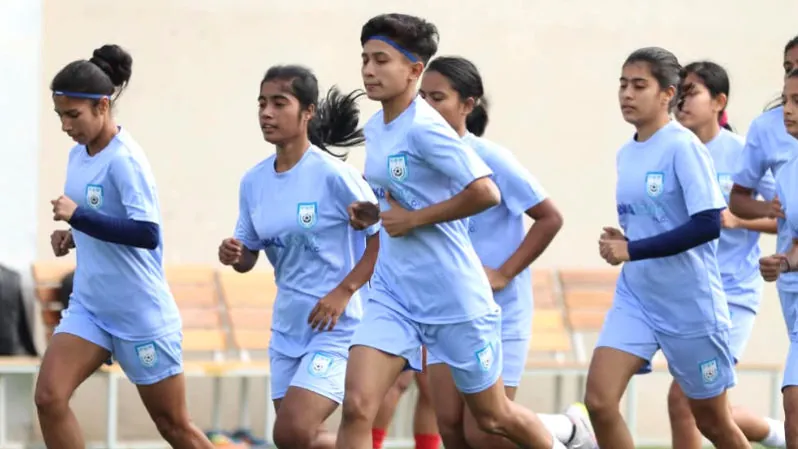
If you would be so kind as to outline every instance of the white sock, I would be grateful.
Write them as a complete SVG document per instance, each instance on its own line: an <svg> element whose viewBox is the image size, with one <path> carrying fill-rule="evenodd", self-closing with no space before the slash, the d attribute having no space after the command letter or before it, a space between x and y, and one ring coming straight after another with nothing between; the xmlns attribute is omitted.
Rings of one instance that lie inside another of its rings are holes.
<svg viewBox="0 0 798 449"><path fill-rule="evenodd" d="M786 438L784 425L783 421L774 420L766 417L765 419L769 425L769 431L767 437L760 442L764 446L772 448L786 448Z"/></svg>
<svg viewBox="0 0 798 449"><path fill-rule="evenodd" d="M552 449L567 449L565 445L557 439L555 438L553 438L553 442Z"/></svg>
<svg viewBox="0 0 798 449"><path fill-rule="evenodd" d="M558 449L562 446L557 446L557 442L564 443L569 443L573 437L575 432L575 426L571 419L565 415L561 414L537 414L538 417L555 438L555 443L554 448Z"/></svg>

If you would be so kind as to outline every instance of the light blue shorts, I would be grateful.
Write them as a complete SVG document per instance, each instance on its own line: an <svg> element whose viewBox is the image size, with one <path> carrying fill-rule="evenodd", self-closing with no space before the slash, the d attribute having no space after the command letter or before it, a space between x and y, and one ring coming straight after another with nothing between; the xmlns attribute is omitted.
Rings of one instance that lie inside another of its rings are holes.
<svg viewBox="0 0 798 449"><path fill-rule="evenodd" d="M379 302L372 300L366 304L363 318L352 339L351 346L361 345L371 347L390 354L404 358L412 369L418 371L422 370L421 345L426 346L428 355L428 365L433 357L450 366L455 383L459 391L466 394L473 394L486 390L497 382L501 374L502 361L501 326L501 312L499 308L487 315L467 322L448 324L433 325L414 322Z"/></svg>
<svg viewBox="0 0 798 449"><path fill-rule="evenodd" d="M270 379L271 385L272 400L278 400L284 398L290 386L304 389L330 399L339 404L343 402L347 359L347 354L329 351L318 351L310 352L298 357L291 357L270 347L269 354L271 375Z"/></svg>
<svg viewBox="0 0 798 449"><path fill-rule="evenodd" d="M502 348L502 365L501 376L504 386L509 387L519 387L524 370L530 342L530 337L504 337L501 342ZM427 365L445 363L432 354L428 352L427 361Z"/></svg>
<svg viewBox="0 0 798 449"><path fill-rule="evenodd" d="M728 304L732 326L729 333L729 346L735 362L739 364L752 332L756 316L756 313L747 308L732 304Z"/></svg>
<svg viewBox="0 0 798 449"><path fill-rule="evenodd" d="M729 343L729 331L720 331L711 335L685 338L681 338L663 334L653 329L648 323L640 310L628 305L620 305L616 302L606 316L603 327L596 346L613 348L636 356L648 362L641 370L640 374L651 372L651 361L656 352L661 349L667 361L670 372L687 397L694 399L706 399L718 396L736 384L736 374L734 368L734 360Z"/></svg>
<svg viewBox="0 0 798 449"><path fill-rule="evenodd" d="M137 385L151 385L183 372L182 349L182 333L178 331L156 339L140 341L131 341L117 338L96 324L91 314L77 302L71 302L67 309L63 311L61 320L54 332L74 335L108 350L120 366L130 381Z"/></svg>

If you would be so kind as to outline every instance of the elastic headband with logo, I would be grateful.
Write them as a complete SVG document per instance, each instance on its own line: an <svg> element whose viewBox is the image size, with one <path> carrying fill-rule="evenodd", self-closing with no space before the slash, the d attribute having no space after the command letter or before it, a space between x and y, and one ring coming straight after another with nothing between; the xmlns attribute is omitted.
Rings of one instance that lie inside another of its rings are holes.
<svg viewBox="0 0 798 449"><path fill-rule="evenodd" d="M388 37L380 35L376 35L369 38L371 40L378 40L383 42L391 46L395 49L401 53L409 60L414 63L419 62L419 58Z"/></svg>
<svg viewBox="0 0 798 449"><path fill-rule="evenodd" d="M53 95L60 96L64 96L76 98L93 99L98 100L104 98L108 98L108 95L102 94L82 93L78 92L64 91L53 91Z"/></svg>

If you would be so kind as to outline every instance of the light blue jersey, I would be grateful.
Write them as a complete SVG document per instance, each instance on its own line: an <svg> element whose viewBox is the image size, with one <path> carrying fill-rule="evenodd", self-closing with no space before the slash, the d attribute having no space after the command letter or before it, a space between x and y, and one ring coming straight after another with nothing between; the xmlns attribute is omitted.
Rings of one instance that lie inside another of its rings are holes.
<svg viewBox="0 0 798 449"><path fill-rule="evenodd" d="M72 233L77 251L77 265L71 302L85 310L104 331L115 337L127 340L156 339L181 330L181 319L165 278L162 260L162 242L153 250L105 242L73 229ZM89 156L85 146L77 145L70 152L64 193L81 207L108 216L160 224L161 218L154 177L144 152L127 131L121 129L105 149L94 156Z"/></svg>
<svg viewBox="0 0 798 449"><path fill-rule="evenodd" d="M364 231L357 231L350 227L347 206L356 201L377 201L360 174L354 168L311 146L293 168L284 172L275 172L275 156L269 157L247 172L241 181L239 211L235 235L248 249L255 251L263 250L273 267L278 291L274 306L271 346L273 350L290 357L299 357L309 351L320 350L347 353L352 333L363 316L360 291L354 294L333 331L314 331L308 323L308 317L319 300L335 289L354 267L364 252L367 235L378 233L379 225L375 225Z"/></svg>
<svg viewBox="0 0 798 449"><path fill-rule="evenodd" d="M774 176L778 176L781 169L784 164L798 155L798 141L787 133L783 120L783 106L764 112L752 122L747 133L746 142L740 162L739 168L733 178L735 184L755 190L759 185L761 179L770 171ZM791 241L788 228L781 218L778 222L777 252L782 253L790 249ZM798 292L798 274L790 273L779 277L777 284L779 291L792 292Z"/></svg>
<svg viewBox="0 0 798 449"><path fill-rule="evenodd" d="M763 283L759 270L760 249L758 244L760 232L744 229L723 229L718 244L717 256L724 287L729 304L740 306L756 313L759 308ZM706 144L714 163L717 174L717 179L727 203L734 182L732 178L739 165L745 142L743 138L723 128L718 135ZM769 169L759 181L755 190L766 199L771 200L775 194L775 181Z"/></svg>
<svg viewBox="0 0 798 449"><path fill-rule="evenodd" d="M627 238L631 241L653 237L678 227L688 222L691 216L700 212L726 208L708 151L693 133L676 122L672 122L659 130L645 142L630 141L617 153L617 170L618 176L616 196L619 221ZM639 308L654 330L663 334L684 337L707 335L730 328L729 314L717 260L717 241L711 241L672 256L624 263L618 283L619 299L629 301L632 307Z"/></svg>
<svg viewBox="0 0 798 449"><path fill-rule="evenodd" d="M526 236L524 221L525 212L546 199L547 194L539 183L516 159L507 149L469 133L463 137L464 141L472 147L493 172L493 180L501 191L502 203L470 218L469 229L472 243L483 265L496 269L500 268L518 248ZM502 330L503 338L518 337L526 337L530 335L533 309L533 300L530 268L526 268L508 283L504 289L494 293L494 299L502 308Z"/></svg>
<svg viewBox="0 0 798 449"><path fill-rule="evenodd" d="M438 324L465 322L491 313L496 307L491 289L479 258L469 240L467 219L463 219L415 229L405 237L393 238L381 232L380 250L372 285L372 298L417 323ZM367 153L365 165L365 177L378 197L382 211L391 208L385 198L386 191L408 210L421 209L450 199L477 179L491 175L491 171L472 149L463 142L447 122L421 98L417 97L401 115L385 125L382 109L370 119L365 128Z"/></svg>

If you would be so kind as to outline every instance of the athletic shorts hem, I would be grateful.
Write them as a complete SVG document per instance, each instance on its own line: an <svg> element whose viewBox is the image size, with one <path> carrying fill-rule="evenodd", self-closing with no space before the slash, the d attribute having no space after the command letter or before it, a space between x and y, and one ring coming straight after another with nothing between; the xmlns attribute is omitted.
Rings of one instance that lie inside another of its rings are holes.
<svg viewBox="0 0 798 449"><path fill-rule="evenodd" d="M460 385L456 385L458 391L464 394L468 394L468 395L481 393L494 386L498 382L501 377L501 371L497 370L495 375L490 378L491 380L485 382L475 387L464 388Z"/></svg>
<svg viewBox="0 0 798 449"><path fill-rule="evenodd" d="M357 346L361 346L377 350L384 353L394 357L400 358L405 360L405 368L402 370L405 371L409 369L418 372L423 372L423 367L421 366L417 367L407 358L401 355L377 346L373 344L362 343L358 342L359 343L353 343L349 346L349 350Z"/></svg>
<svg viewBox="0 0 798 449"><path fill-rule="evenodd" d="M706 390L696 394L691 394L683 390L686 397L693 400L702 400L714 398L720 396L735 385L733 382L731 385L728 385L711 390Z"/></svg>
<svg viewBox="0 0 798 449"><path fill-rule="evenodd" d="M90 338L85 335L81 335L75 331L69 330L58 329L58 326L54 331L54 335L59 334L68 334L79 338L85 341L95 345L111 353L113 352L112 348L108 347L101 343Z"/></svg>
<svg viewBox="0 0 798 449"><path fill-rule="evenodd" d="M632 351L627 348L621 348L605 344L596 345L596 349L602 347L611 349L625 353L639 358L643 360L646 364L635 374L649 374L652 370L652 360L644 355Z"/></svg>
<svg viewBox="0 0 798 449"><path fill-rule="evenodd" d="M321 389L312 385L299 382L292 382L289 386L289 388L300 388L306 390L323 397L331 400L339 405L342 404L344 395L343 393L339 395L324 391ZM283 399L287 393L287 389L286 391L282 396L278 398L273 396L274 399Z"/></svg>
<svg viewBox="0 0 798 449"><path fill-rule="evenodd" d="M503 380L503 384L505 387L518 388L520 385L520 381L513 381L515 380L507 381Z"/></svg>
<svg viewBox="0 0 798 449"><path fill-rule="evenodd" d="M147 377L139 378L132 378L128 376L129 381L136 385L143 385L141 386L153 385L167 379L183 373L184 371L183 366L179 367L175 367L156 376Z"/></svg>

